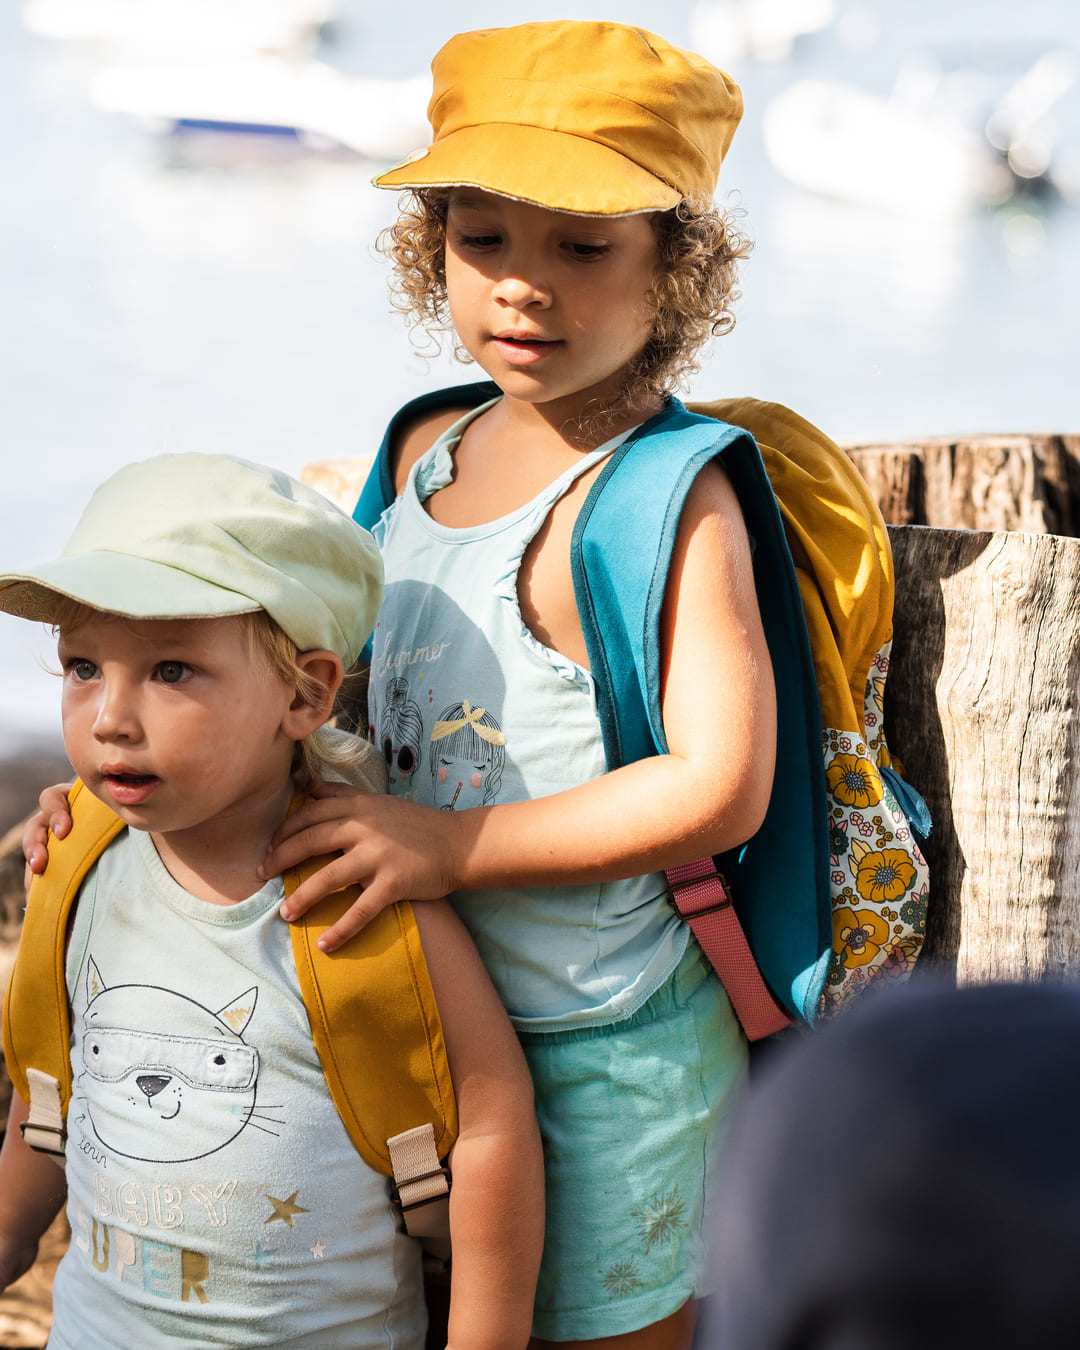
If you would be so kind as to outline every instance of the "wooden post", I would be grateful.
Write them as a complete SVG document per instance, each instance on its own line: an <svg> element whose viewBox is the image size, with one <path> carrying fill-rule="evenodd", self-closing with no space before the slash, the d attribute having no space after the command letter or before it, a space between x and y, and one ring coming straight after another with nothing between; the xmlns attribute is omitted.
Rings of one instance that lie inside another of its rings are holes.
<svg viewBox="0 0 1080 1350"><path fill-rule="evenodd" d="M844 447L872 490L887 522L898 525L917 524L985 530L1003 529L1074 536L1080 533L1080 435L1018 435L936 438L907 443L849 445Z"/></svg>
<svg viewBox="0 0 1080 1350"><path fill-rule="evenodd" d="M1080 681L1080 541L1049 535L962 531L912 526L890 528L897 573L896 636L887 690L889 739L932 811L935 826L926 850L932 876L926 952L927 965L955 969L958 981L1032 978L1080 971L1080 810L1077 701Z"/></svg>

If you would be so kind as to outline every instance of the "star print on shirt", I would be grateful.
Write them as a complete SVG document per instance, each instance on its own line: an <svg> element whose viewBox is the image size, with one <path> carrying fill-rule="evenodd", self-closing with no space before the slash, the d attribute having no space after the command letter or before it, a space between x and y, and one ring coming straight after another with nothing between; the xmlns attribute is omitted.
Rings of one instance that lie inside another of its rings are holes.
<svg viewBox="0 0 1080 1350"><path fill-rule="evenodd" d="M257 1241L254 1251L248 1255L248 1259L253 1261L257 1269L261 1269L265 1266L271 1264L272 1258L276 1253L276 1249L264 1248L260 1241Z"/></svg>
<svg viewBox="0 0 1080 1350"><path fill-rule="evenodd" d="M325 1254L326 1248L320 1239L310 1250L315 1260L321 1260Z"/></svg>
<svg viewBox="0 0 1080 1350"><path fill-rule="evenodd" d="M279 1220L287 1224L291 1229L293 1225L293 1218L298 1214L311 1212L295 1203L298 1193L297 1189L285 1201L269 1195L265 1197L273 1207L274 1211L264 1222L268 1224Z"/></svg>

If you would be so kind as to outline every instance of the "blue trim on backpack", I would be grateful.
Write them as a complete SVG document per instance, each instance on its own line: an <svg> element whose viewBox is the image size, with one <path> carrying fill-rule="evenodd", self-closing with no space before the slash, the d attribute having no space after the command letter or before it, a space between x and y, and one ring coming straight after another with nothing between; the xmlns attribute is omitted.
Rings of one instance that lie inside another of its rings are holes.
<svg viewBox="0 0 1080 1350"><path fill-rule="evenodd" d="M576 523L571 546L571 564L578 608L596 691L597 707L610 769L667 750L660 712L660 621L672 548L685 498L703 465L719 459L735 489L751 540L757 596L772 663L777 697L777 771L764 824L752 840L719 858L754 956L770 989L789 1011L806 1022L814 1020L832 949L826 794L817 685L798 586L777 503L754 439L742 429L690 413L675 399L614 452L593 485ZM397 431L419 416L446 407L470 408L498 394L495 385L485 382L436 391L406 405L392 421L353 517L369 529L394 498L389 449Z"/></svg>

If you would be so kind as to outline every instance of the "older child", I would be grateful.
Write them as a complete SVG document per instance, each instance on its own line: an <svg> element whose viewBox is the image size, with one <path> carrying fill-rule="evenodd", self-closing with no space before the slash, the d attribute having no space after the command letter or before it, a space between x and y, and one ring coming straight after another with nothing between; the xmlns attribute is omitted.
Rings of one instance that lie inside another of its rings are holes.
<svg viewBox="0 0 1080 1350"><path fill-rule="evenodd" d="M100 487L60 560L0 579L0 608L58 626L65 747L84 785L128 826L104 851L81 885L67 953L66 986L72 1009L72 1077L66 1164L73 1241L55 1277L53 1348L147 1344L415 1348L425 1343L418 1249L396 1223L388 1185L353 1146L330 1096L300 992L288 930L277 920L283 886L256 871L297 790L340 767L342 756L322 731L344 672L371 630L381 595L381 563L371 537L312 490L272 470L225 457L181 454L129 466ZM526 1345L542 1232L542 1172L527 1072L510 1026L463 927L442 904L423 906L415 917L441 1019L461 1127L452 1157L451 1228L454 1244L449 1343L469 1350ZM28 1106L17 1098L0 1159L0 1288L27 1269L64 1192L56 1168L19 1136ZM405 1064L381 1071L391 1084Z"/></svg>
<svg viewBox="0 0 1080 1350"><path fill-rule="evenodd" d="M433 60L432 144L376 180L378 187L412 190L390 235L400 308L434 331L452 326L460 352L490 376L485 403L466 390L399 415L393 464L379 464L357 514L376 526L390 582L373 639L369 724L391 767L391 797L364 798L327 786L276 834L267 876L313 853L344 851L282 908L293 919L329 887L360 881L364 894L326 938L331 947L395 899L452 896L514 1021L532 1070L545 1149L547 1232L534 1324L535 1342L685 1348L702 1284L702 1215L717 1141L745 1068L745 1043L724 991L671 907L662 868L734 848L757 831L772 792L776 699L741 509L725 470L710 461L697 476L681 510L658 636L662 723L669 753L616 767L608 758L572 573L579 515L615 450L678 413L669 395L708 335L728 328L735 265L748 246L712 204L720 164L741 115L741 93L728 75L646 31L613 23L555 22L458 35ZM35 869L45 865L40 833L28 832L26 849ZM63 825L60 801L47 797L48 814Z"/></svg>
<svg viewBox="0 0 1080 1350"><path fill-rule="evenodd" d="M582 505L613 451L668 406L668 393L709 333L727 328L735 262L747 246L711 204L719 166L742 110L739 92L728 76L650 33L616 24L559 22L459 35L434 58L433 144L375 182L413 191L389 237L401 307L433 329L452 325L458 346L495 382L485 403L418 415L402 432L393 469L396 497L376 526L390 583L372 643L371 723L377 737L384 709L405 694L424 718L426 764L392 776L393 799L355 801L334 788L280 830L268 867L273 871L312 849L342 848L346 853L288 903L293 917L331 881L360 880L365 893L331 941L395 898L451 894L516 1025L533 1073L545 1150L549 1223L533 1332L545 1341L671 1347L687 1345L700 1278L702 1208L716 1141L744 1067L744 1043L723 990L672 910L660 868L734 847L756 831L773 781L774 711L770 662L757 611L747 532L725 471L711 464L698 477L683 508L662 617L663 723L670 752L609 771L571 573L572 538Z"/></svg>

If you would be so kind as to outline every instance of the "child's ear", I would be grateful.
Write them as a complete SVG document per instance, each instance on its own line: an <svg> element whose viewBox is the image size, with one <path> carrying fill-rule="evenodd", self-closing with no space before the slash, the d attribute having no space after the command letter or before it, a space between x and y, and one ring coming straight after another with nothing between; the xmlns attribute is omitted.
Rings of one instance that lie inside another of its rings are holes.
<svg viewBox="0 0 1080 1350"><path fill-rule="evenodd" d="M314 701L304 698L297 689L283 719L282 729L291 739L301 740L324 724L332 712L336 695L344 677L343 662L337 654L327 650L315 650L297 654L296 665L318 685L319 695Z"/></svg>

